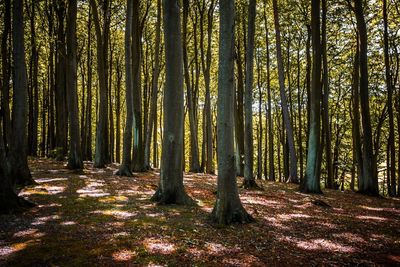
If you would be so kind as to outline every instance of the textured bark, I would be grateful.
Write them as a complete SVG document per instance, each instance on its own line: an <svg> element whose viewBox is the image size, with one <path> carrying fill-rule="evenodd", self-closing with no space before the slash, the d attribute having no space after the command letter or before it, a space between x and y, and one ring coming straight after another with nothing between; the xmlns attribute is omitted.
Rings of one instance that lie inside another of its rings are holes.
<svg viewBox="0 0 400 267"><path fill-rule="evenodd" d="M190 172L200 172L199 154L198 147L198 139L196 126L195 115L193 93L193 88L190 79L188 58L187 45L187 28L188 22L189 4L189 0L184 0L183 3L183 55L184 71L184 75L186 87L187 105L188 109L190 137L190 147L191 151L190 153L191 157L190 166Z"/></svg>
<svg viewBox="0 0 400 267"><path fill-rule="evenodd" d="M321 70L322 50L320 36L320 0L312 0L311 14L312 34L313 60L312 75L312 83L310 104L311 108L310 117L310 125L308 141L308 148L306 169L306 173L300 187L302 192L311 193L322 193L320 186L320 175L321 145L320 113L321 111L320 105L321 99Z"/></svg>
<svg viewBox="0 0 400 267"><path fill-rule="evenodd" d="M377 196L379 195L378 185L377 168L373 152L372 131L370 114L369 99L368 69L368 40L366 24L363 12L363 0L354 0L355 6L354 11L357 23L357 28L359 35L359 46L360 86L360 94L361 114L363 134L363 144L362 148L363 162L363 175L360 180L359 187L359 192L365 194Z"/></svg>
<svg viewBox="0 0 400 267"><path fill-rule="evenodd" d="M2 96L1 100L2 108L2 116L1 118L3 122L2 126L4 135L4 146L6 150L12 136L11 132L12 126L11 128L10 107L10 89L11 67L11 63L9 47L10 42L11 24L11 0L4 0L4 6L5 10L3 20L4 18L4 26L1 41L2 77L2 81L0 81L1 91Z"/></svg>
<svg viewBox="0 0 400 267"><path fill-rule="evenodd" d="M157 0L157 13L156 34L156 38L154 56L154 64L152 86L150 110L149 119L146 130L145 156L145 167L150 170L150 153L151 143L152 137L154 130L153 128L157 128L155 123L157 116L157 107L158 87L159 87L158 83L160 67L160 62L159 58L160 50L161 28L161 0ZM153 167L156 163L153 159Z"/></svg>
<svg viewBox="0 0 400 267"><path fill-rule="evenodd" d="M211 216L212 220L219 224L244 223L250 222L254 219L246 212L241 203L236 182L234 150L234 130L233 111L234 89L234 1L230 0L220 0L220 4L219 8L220 14L219 63L218 87L217 120L218 142L217 146L221 149L217 149L218 157L218 174L217 197Z"/></svg>
<svg viewBox="0 0 400 267"><path fill-rule="evenodd" d="M284 125L285 129L287 133L287 140L289 148L290 166L290 170L289 177L287 177L289 182L296 183L298 182L297 167L297 158L295 149L293 131L290 118L287 97L286 98L284 79L284 70L281 45L280 28L278 12L278 7L277 0L273 0L274 17L276 37L276 46L278 66L279 85L280 89L281 103L283 115Z"/></svg>
<svg viewBox="0 0 400 267"><path fill-rule="evenodd" d="M127 0L127 10L125 30L125 83L126 117L124 133L123 142L123 150L122 163L119 169L116 174L123 176L132 176L131 168L132 142L133 103L132 82L132 59L131 40L133 17L132 19L133 11L133 0Z"/></svg>
<svg viewBox="0 0 400 267"><path fill-rule="evenodd" d="M330 94L329 85L329 81L327 49L327 12L327 0L321 0L322 8L322 27L321 31L322 37L322 51L323 73L323 78L322 76L323 84L323 120L325 144L326 168L327 176L327 180L326 187L332 189L336 188L336 181L334 181L333 172L332 149L331 145L332 141L332 133L330 125L329 117L329 92Z"/></svg>
<svg viewBox="0 0 400 267"><path fill-rule="evenodd" d="M235 134L237 150L237 160L236 158L237 174L239 176L244 176L244 117L243 105L244 103L243 97L244 91L243 65L242 60L241 43L239 39L237 42L236 64L237 66L237 91L235 99Z"/></svg>
<svg viewBox="0 0 400 267"><path fill-rule="evenodd" d="M96 0L90 0L90 3L92 11L96 35L97 51L97 72L99 83L99 97L98 118L96 132L96 147L95 152L94 167L99 168L104 168L106 164L110 163L109 141L108 120L108 87L107 83L108 79L107 69L109 28L110 22L110 18L109 1L107 0L103 1L102 8L104 17L103 22L103 30L100 24L100 20L97 8Z"/></svg>
<svg viewBox="0 0 400 267"><path fill-rule="evenodd" d="M67 142L68 120L68 116L66 102L66 58L65 29L64 25L65 21L66 9L64 0L54 0L56 8L57 24L56 59L55 87L56 91L55 95L56 113L56 144L57 154L56 156L58 160L62 160L67 152Z"/></svg>
<svg viewBox="0 0 400 267"><path fill-rule="evenodd" d="M389 196L396 196L396 159L395 140L394 125L393 102L393 89L392 82L391 67L389 55L388 25L387 10L387 1L383 0L383 6L382 13L383 11L384 29L384 56L385 68L386 84L388 93L387 106L389 118L389 122L388 153L389 155L387 165L389 169L388 176L389 185L388 192Z"/></svg>
<svg viewBox="0 0 400 267"><path fill-rule="evenodd" d="M143 138L142 108L141 79L141 43L140 16L140 0L133 0L133 9L132 18L133 22L132 27L132 74L133 110L133 152L132 167L134 171L138 171L140 172L145 170L144 161Z"/></svg>
<svg viewBox="0 0 400 267"><path fill-rule="evenodd" d="M246 62L246 69L245 102L245 127L244 136L245 144L244 148L245 155L244 178L244 182L243 186L246 188L258 187L255 181L253 174L253 156L254 152L253 141L253 114L252 110L253 98L253 86L254 52L254 44L255 26L256 4L256 0L250 0L249 4L248 15L248 32L247 39Z"/></svg>
<svg viewBox="0 0 400 267"><path fill-rule="evenodd" d="M180 12L178 0L163 0L164 28L166 70L166 78L164 92L164 133L162 154L161 171L159 187L152 199L160 204L168 204L191 205L195 202L185 193L183 182L183 167L182 163L183 147L184 100L183 81L182 39L181 32Z"/></svg>
<svg viewBox="0 0 400 267"><path fill-rule="evenodd" d="M70 0L68 5L67 22L67 92L67 96L69 124L69 148L68 167L72 169L83 169L83 163L81 147L78 104L77 85L77 55L76 46L77 42L76 37L76 29L77 7L77 0Z"/></svg>
<svg viewBox="0 0 400 267"><path fill-rule="evenodd" d="M122 66L120 59L118 59L116 63L116 68L117 84L115 89L116 101L116 132L115 141L116 145L115 150L116 158L116 162L120 163L121 161L121 109L121 90L122 76L123 74L121 68L121 64Z"/></svg>

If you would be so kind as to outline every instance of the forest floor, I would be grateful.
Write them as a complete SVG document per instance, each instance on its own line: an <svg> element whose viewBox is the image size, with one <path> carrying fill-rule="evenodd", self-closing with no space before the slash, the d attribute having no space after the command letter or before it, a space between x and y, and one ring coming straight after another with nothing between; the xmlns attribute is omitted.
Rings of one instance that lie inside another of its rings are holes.
<svg viewBox="0 0 400 267"><path fill-rule="evenodd" d="M40 159L30 161L32 173L39 185L22 190L21 195L35 202L38 206L21 214L0 216L0 265L9 266L155 266L186 266L190 265L203 266L319 266L323 265L364 266L400 266L400 199L374 198L364 196L351 192L324 190L324 195L307 195L297 192L297 185L257 181L264 187L263 191L240 190L241 199L248 212L257 220L250 224L219 227L210 223L208 218L215 200L216 176L185 173L185 186L189 194L199 202L197 207L159 206L149 200L157 187L159 175L157 171L138 174L133 178L115 176L116 164L104 169L94 169L91 164L85 162L85 170L79 173L65 169L63 163ZM324 207L314 204L316 199L326 202L332 207Z"/></svg>

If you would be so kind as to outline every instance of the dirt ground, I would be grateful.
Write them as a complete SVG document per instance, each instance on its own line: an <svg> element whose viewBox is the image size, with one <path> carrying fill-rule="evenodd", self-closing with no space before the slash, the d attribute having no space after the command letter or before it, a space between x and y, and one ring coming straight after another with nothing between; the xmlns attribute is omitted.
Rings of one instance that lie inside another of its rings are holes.
<svg viewBox="0 0 400 267"><path fill-rule="evenodd" d="M0 216L0 265L6 266L174 266L333 266L400 266L400 200L368 197L351 192L324 190L324 195L312 196L299 193L296 185L258 181L265 190L259 191L240 189L241 199L246 209L257 221L251 224L222 227L211 224L208 219L215 200L216 176L186 173L184 177L186 190L199 203L196 207L159 206L149 200L158 185L159 175L158 171L136 174L134 178L114 176L117 165L112 165L105 169L94 169L90 163L85 163L85 170L81 172L66 170L63 163L48 160L31 160L30 165L33 176L39 185L22 190L21 194L39 205L23 214ZM314 204L316 199L322 200L332 207L324 207Z"/></svg>

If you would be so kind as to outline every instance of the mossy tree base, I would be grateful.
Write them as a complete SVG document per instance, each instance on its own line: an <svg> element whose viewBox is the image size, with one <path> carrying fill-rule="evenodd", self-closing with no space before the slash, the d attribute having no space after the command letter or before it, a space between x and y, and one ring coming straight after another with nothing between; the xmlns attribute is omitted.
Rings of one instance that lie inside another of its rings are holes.
<svg viewBox="0 0 400 267"><path fill-rule="evenodd" d="M242 182L244 183L241 185L242 188L247 189L262 190L262 188L257 184L255 180L250 180L246 179Z"/></svg>
<svg viewBox="0 0 400 267"><path fill-rule="evenodd" d="M237 223L238 224L242 224L254 222L255 220L243 207L239 201L239 203L229 202L225 205L223 205L222 201L217 200L213 210L210 217L211 221L219 225L228 225Z"/></svg>

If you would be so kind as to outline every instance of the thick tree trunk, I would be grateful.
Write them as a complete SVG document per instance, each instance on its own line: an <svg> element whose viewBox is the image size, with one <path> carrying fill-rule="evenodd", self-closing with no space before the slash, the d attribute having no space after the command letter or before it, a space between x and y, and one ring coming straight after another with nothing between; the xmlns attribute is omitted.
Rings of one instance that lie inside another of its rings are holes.
<svg viewBox="0 0 400 267"><path fill-rule="evenodd" d="M322 50L320 36L320 0L312 0L311 14L312 34L313 58L312 78L311 99L308 101L311 101L310 124L308 143L308 147L306 171L303 182L300 187L300 191L308 193L322 193L320 186L320 165L321 155L320 118L320 114L321 110L320 106L321 96L321 62Z"/></svg>
<svg viewBox="0 0 400 267"><path fill-rule="evenodd" d="M287 97L286 98L284 79L284 70L282 54L281 43L280 30L278 8L277 0L273 0L274 17L276 36L276 46L278 66L279 85L280 89L281 103L285 128L287 133L287 139L289 148L290 164L290 171L288 181L294 183L298 183L297 166L297 158L295 149L293 131L290 119Z"/></svg>
<svg viewBox="0 0 400 267"><path fill-rule="evenodd" d="M67 96L69 124L69 150L68 167L72 169L83 169L83 163L81 147L78 104L77 85L77 66L76 43L77 45L76 36L76 29L77 7L77 0L70 0L68 5L67 22L67 92Z"/></svg>
<svg viewBox="0 0 400 267"><path fill-rule="evenodd" d="M218 180L217 199L211 216L214 221L219 224L244 223L250 222L254 219L245 211L240 200L236 181L234 151L234 130L233 111L234 89L234 1L230 0L220 0L219 12L220 12L219 64L218 87L218 101L217 105L218 111L217 117L218 145Z"/></svg>
<svg viewBox="0 0 400 267"><path fill-rule="evenodd" d="M360 44L359 58L360 62L360 96L361 112L363 135L363 144L362 148L363 162L363 176L361 177L359 191L360 193L379 196L376 160L374 158L371 121L370 117L369 98L368 69L368 49L367 30L363 12L363 0L354 0L355 6L354 10L356 18Z"/></svg>
<svg viewBox="0 0 400 267"><path fill-rule="evenodd" d="M132 176L131 168L132 142L133 113L133 104L132 81L132 61L131 38L132 33L133 13L133 4L134 0L127 0L127 10L125 30L125 80L126 118L124 134L123 141L123 150L122 163L119 169L116 174L123 176Z"/></svg>
<svg viewBox="0 0 400 267"><path fill-rule="evenodd" d="M4 25L2 37L1 42L1 48L2 70L2 84L1 91L2 97L1 101L2 107L2 118L3 124L2 124L4 136L4 146L6 151L12 138L11 128L12 129L11 123L10 112L10 89L11 67L10 53L9 49L11 28L11 0L5 0L4 5L5 10L4 15Z"/></svg>
<svg viewBox="0 0 400 267"><path fill-rule="evenodd" d="M13 18L12 23L13 51L14 73L12 124L12 129L13 137L10 143L10 175L18 185L28 185L35 184L35 182L32 178L28 165L27 152L26 148L27 146L27 95L28 91L27 84L27 78L25 58L24 39L23 6L23 0L14 0L12 10Z"/></svg>
<svg viewBox="0 0 400 267"><path fill-rule="evenodd" d="M162 155L160 183L158 189L151 199L161 204L170 204L191 205L195 202L185 193L183 182L182 158L183 152L184 97L183 84L183 69L181 25L180 18L180 12L178 0L163 0L164 22L165 55L166 65L166 79L164 91L164 134Z"/></svg>
<svg viewBox="0 0 400 267"><path fill-rule="evenodd" d="M245 156L244 179L243 187L248 188L258 187L255 181L253 174L253 156L254 152L253 141L253 114L252 110L253 98L253 80L254 58L254 44L255 26L256 4L256 0L250 0L249 4L248 15L248 28L246 58L246 69L245 102L245 129L244 133L245 137L245 144L244 148Z"/></svg>

